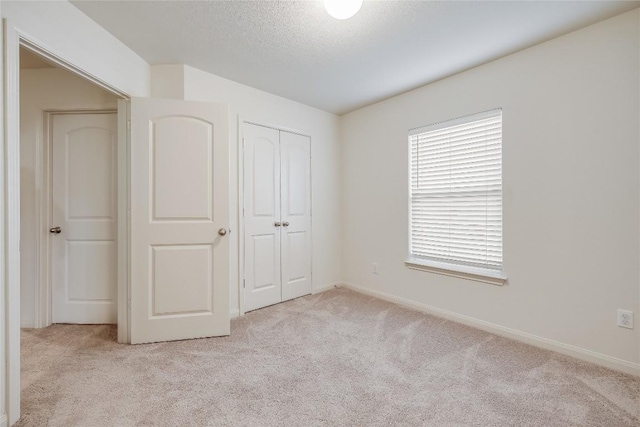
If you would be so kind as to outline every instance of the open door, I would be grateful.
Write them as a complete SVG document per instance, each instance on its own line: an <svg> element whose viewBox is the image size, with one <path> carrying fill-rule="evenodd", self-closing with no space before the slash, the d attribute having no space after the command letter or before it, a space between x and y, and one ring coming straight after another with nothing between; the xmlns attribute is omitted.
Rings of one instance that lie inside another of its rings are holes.
<svg viewBox="0 0 640 427"><path fill-rule="evenodd" d="M132 98L130 108L130 228L131 344L227 335L230 334L228 266L229 251L228 222L228 124L226 108L215 104L148 98Z"/></svg>

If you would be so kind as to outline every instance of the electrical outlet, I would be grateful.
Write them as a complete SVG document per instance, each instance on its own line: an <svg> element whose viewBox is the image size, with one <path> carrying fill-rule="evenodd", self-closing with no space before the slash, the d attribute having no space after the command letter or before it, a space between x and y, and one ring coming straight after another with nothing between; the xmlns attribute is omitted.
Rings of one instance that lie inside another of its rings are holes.
<svg viewBox="0 0 640 427"><path fill-rule="evenodd" d="M372 265L372 273L374 274L378 274L378 263L374 262Z"/></svg>
<svg viewBox="0 0 640 427"><path fill-rule="evenodd" d="M634 315L633 311L618 309L617 314L617 326L630 329L634 329Z"/></svg>

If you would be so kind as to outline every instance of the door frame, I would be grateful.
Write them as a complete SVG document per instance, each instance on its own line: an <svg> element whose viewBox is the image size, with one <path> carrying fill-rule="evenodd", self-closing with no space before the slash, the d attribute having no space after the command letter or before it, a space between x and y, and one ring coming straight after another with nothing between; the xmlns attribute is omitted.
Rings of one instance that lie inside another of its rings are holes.
<svg viewBox="0 0 640 427"><path fill-rule="evenodd" d="M4 406L8 420L0 419L12 426L20 417L20 153L20 102L19 79L20 68L19 49L23 47L64 69L104 89L118 97L118 176L117 180L118 202L118 342L129 342L129 267L128 263L129 233L128 214L129 204L129 144L127 126L129 115L127 103L130 95L85 71L46 48L45 44L19 29L11 20L2 19L4 57L0 55L3 68L3 106L4 114L0 116L3 126L4 149L0 151L0 197L5 209L0 209L0 243L0 270L5 274L0 276L0 288L6 291L0 293L0 314L4 319L5 328L0 328L0 342L5 345L5 351L0 352L0 401L0 408Z"/></svg>
<svg viewBox="0 0 640 427"><path fill-rule="evenodd" d="M313 138L305 132L273 124L265 124L264 122L246 119L238 114L238 156L237 160L238 166L238 255L238 270L239 316L245 315L245 290L244 286L245 280L245 247L244 242L245 232L244 209L244 124L254 125L308 137L310 142L310 154L309 158L310 176L310 241L311 289L313 295L314 289L313 260L313 189L312 156L312 150Z"/></svg>
<svg viewBox="0 0 640 427"><path fill-rule="evenodd" d="M53 151L53 121L55 116L62 115L89 114L117 114L119 110L111 108L77 108L73 109L47 109L42 111L42 142L36 150L36 182L42 190L36 201L36 214L39 231L36 235L36 279L35 302L35 328L42 328L52 324L53 301L53 290L51 258L52 254L52 237L48 230L52 225L53 181L52 155ZM118 189L116 189L116 204L118 201ZM116 160L116 169L118 164Z"/></svg>

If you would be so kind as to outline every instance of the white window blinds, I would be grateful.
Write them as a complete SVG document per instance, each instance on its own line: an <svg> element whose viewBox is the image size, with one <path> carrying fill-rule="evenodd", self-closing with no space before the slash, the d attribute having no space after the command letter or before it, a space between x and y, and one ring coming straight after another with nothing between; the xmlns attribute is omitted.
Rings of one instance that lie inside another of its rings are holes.
<svg viewBox="0 0 640 427"><path fill-rule="evenodd" d="M498 109L413 130L409 133L410 156L410 254L413 259L432 260L502 271L502 111Z"/></svg>

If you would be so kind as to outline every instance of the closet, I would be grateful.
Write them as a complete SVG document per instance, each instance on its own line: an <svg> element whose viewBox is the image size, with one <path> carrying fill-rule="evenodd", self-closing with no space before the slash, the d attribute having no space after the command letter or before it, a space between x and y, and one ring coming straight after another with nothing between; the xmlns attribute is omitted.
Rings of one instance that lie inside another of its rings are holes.
<svg viewBox="0 0 640 427"><path fill-rule="evenodd" d="M309 294L312 288L311 275L311 247L310 138L303 135L248 123L243 124L243 166L244 284L244 311L249 311Z"/></svg>

